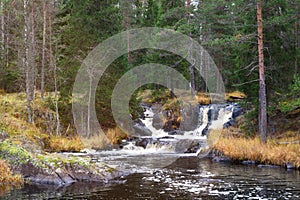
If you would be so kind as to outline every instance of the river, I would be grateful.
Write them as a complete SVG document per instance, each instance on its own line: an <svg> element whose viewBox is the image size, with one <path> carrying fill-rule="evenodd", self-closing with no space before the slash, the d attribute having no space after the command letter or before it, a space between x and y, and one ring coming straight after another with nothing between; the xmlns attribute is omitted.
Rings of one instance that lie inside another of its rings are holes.
<svg viewBox="0 0 300 200"><path fill-rule="evenodd" d="M110 166L120 169L125 175L119 179L111 181L106 184L86 183L77 183L64 187L30 185L26 184L22 189L12 190L1 198L6 199L103 199L107 200L112 199L126 199L130 200L141 199L193 199L300 199L300 176L299 171L294 170L288 171L283 168L277 167L272 167L215 162L208 158L201 156L200 150L205 147L202 142L206 140L203 130L210 128L219 128L224 126L230 124L239 111L239 109L235 111L236 105L212 105L199 107L199 118L197 128L193 131L188 131L178 135L172 135L162 130L156 130L153 126L153 119L154 113L151 108L147 108L145 114L146 118L141 121L146 125L139 127L143 129L149 129L152 136L146 138L147 144L142 147L137 145L136 141L126 141L122 149L111 150L76 154L78 156L89 156L93 160L98 163L104 162ZM188 147L194 146L201 148L187 153Z"/></svg>
<svg viewBox="0 0 300 200"><path fill-rule="evenodd" d="M130 200L139 199L238 199L300 199L300 176L299 171L294 170L288 171L279 167L259 167L255 165L242 165L226 163L219 163L207 158L200 158L192 156L179 157L176 161L169 165L161 168L146 164L139 167L131 163L146 157L150 164L152 154L127 155L121 156L119 155L103 157L103 153L92 155L95 157L99 156L103 159L114 157L109 164L118 163L123 163L125 168L129 169L132 165L131 174L106 184L84 183L76 183L67 187L61 187L59 188L46 186L28 185L21 189L17 190L12 190L1 199L103 199L107 200L112 199L126 199ZM153 163L168 159L171 155L154 155Z"/></svg>

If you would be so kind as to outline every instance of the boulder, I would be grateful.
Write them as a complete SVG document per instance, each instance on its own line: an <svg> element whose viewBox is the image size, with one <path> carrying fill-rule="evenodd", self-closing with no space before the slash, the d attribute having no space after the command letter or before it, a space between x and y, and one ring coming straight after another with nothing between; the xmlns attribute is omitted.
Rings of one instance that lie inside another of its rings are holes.
<svg viewBox="0 0 300 200"><path fill-rule="evenodd" d="M180 130L175 130L168 132L168 135L184 135L184 132Z"/></svg>
<svg viewBox="0 0 300 200"><path fill-rule="evenodd" d="M151 130L149 130L146 126L142 126L138 124L135 124L133 127L134 133L135 135L140 136L152 136L152 134Z"/></svg>
<svg viewBox="0 0 300 200"><path fill-rule="evenodd" d="M143 147L145 149L148 144L152 141L152 138L142 138L141 140L136 142L135 145L138 146Z"/></svg>
<svg viewBox="0 0 300 200"><path fill-rule="evenodd" d="M175 144L175 151L178 153L192 153L196 152L196 148L198 150L200 146L199 142L197 140L187 139L180 139L182 140L178 140Z"/></svg>
<svg viewBox="0 0 300 200"><path fill-rule="evenodd" d="M160 112L161 113L154 114L152 124L152 126L158 130L158 129L162 129L164 126L164 117L162 113Z"/></svg>

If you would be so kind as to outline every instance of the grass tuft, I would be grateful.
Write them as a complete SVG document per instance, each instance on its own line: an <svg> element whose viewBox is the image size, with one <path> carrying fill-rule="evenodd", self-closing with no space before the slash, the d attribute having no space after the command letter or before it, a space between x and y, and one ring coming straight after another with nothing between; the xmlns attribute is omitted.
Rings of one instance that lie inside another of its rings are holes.
<svg viewBox="0 0 300 200"><path fill-rule="evenodd" d="M259 137L250 138L238 137L231 135L222 135L214 146L214 149L219 151L223 153L224 155L229 157L235 160L251 160L255 161L259 163L270 164L276 165L285 166L288 162L292 164L298 169L300 166L300 147L299 143L295 143L289 142L285 143L281 143L278 141L270 139L266 144L261 143Z"/></svg>
<svg viewBox="0 0 300 200"><path fill-rule="evenodd" d="M69 137L51 136L49 142L49 147L48 147L50 152L78 152L83 149L84 149L84 146L82 142L79 137Z"/></svg>
<svg viewBox="0 0 300 200"><path fill-rule="evenodd" d="M124 138L125 139L128 138L128 134L121 130L120 128L116 127L117 128L108 129L106 133L106 135L111 144L120 144Z"/></svg>

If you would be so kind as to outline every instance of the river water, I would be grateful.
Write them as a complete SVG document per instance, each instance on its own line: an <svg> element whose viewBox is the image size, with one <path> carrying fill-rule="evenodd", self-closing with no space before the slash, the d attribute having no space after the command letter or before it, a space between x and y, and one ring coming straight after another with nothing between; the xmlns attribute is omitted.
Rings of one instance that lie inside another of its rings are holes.
<svg viewBox="0 0 300 200"><path fill-rule="evenodd" d="M242 165L226 163L219 163L207 158L200 158L193 156L186 156L177 158L174 162L164 167L158 165L159 162L166 164L168 159L173 160L175 156L165 154L161 155L145 154L126 155L106 153L101 152L92 156L106 161L111 165L118 164L123 164L123 170L131 170L132 174L106 184L84 183L76 183L67 187L61 187L59 188L46 186L28 185L21 189L11 191L1 199L103 199L126 199L130 200L139 199L300 199L300 176L299 171L294 170L288 171L282 168L259 167L254 165ZM142 160L145 165L140 165Z"/></svg>
<svg viewBox="0 0 300 200"><path fill-rule="evenodd" d="M146 125L141 128L148 128L152 133L151 140L146 147L136 146L136 142L125 141L126 145L121 149L75 154L78 156L89 156L94 162L103 162L124 172L125 176L106 184L86 183L77 183L64 187L28 185L21 189L11 191L4 196L0 198L13 200L18 199L102 199L106 200L115 199L126 199L130 200L141 199L182 199L186 200L193 199L300 199L300 176L299 171L293 170L287 172L284 168L276 167L259 167L255 165L246 165L215 162L208 158L203 158L199 152L204 145L206 136L202 136L205 128L221 128L234 118L234 105L216 106L212 105L199 108L199 120L198 127L193 131L186 132L182 135L170 135L162 130L156 130L152 125L154 112L148 108L145 113L146 118L141 121ZM197 141L201 147L197 152L186 153L186 148L192 145L191 141Z"/></svg>

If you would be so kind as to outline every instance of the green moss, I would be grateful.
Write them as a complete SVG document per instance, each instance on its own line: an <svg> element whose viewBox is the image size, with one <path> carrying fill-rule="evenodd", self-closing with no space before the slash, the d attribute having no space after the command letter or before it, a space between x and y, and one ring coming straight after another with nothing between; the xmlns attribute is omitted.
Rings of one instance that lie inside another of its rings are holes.
<svg viewBox="0 0 300 200"><path fill-rule="evenodd" d="M30 161L32 158L31 154L24 149L20 147L18 147L7 141L5 141L0 143L0 153L1 151L0 157L9 161L11 163L9 164L17 165L24 164Z"/></svg>
<svg viewBox="0 0 300 200"><path fill-rule="evenodd" d="M67 156L56 154L43 154L45 155L40 154L38 156L37 154L37 159L38 159L43 162L46 163L51 166L56 168L61 167L68 165L78 166L86 168L88 168L90 161L91 160L87 158L83 158L72 156Z"/></svg>

